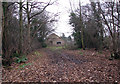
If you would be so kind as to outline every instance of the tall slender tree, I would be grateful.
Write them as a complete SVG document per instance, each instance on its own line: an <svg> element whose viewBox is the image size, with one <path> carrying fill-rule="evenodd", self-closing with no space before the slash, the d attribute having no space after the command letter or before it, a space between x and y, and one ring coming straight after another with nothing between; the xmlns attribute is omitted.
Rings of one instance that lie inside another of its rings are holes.
<svg viewBox="0 0 120 84"><path fill-rule="evenodd" d="M31 44L31 38L30 25L30 13L31 13L29 9L29 1L27 0L26 6L27 5L26 11L27 15L27 23L28 35L28 50L31 49L30 44L31 46L30 42Z"/></svg>
<svg viewBox="0 0 120 84"><path fill-rule="evenodd" d="M84 27L82 17L81 7L81 3L80 0L79 1L80 13L79 11L80 15L79 13L80 22L81 32L81 41L83 50L85 50L84 41L84 36L83 31L84 33Z"/></svg>
<svg viewBox="0 0 120 84"><path fill-rule="evenodd" d="M92 0L89 1L91 2L92 14L93 16L94 25L96 25L96 28L95 29L96 29L96 32L98 34L98 36L96 35L96 39L98 39L99 40L99 43L98 44L101 45L101 48L103 46L103 34L104 34L104 29L102 24L102 17L101 17L100 8L98 7L98 4L100 4L100 2L97 2L97 3L94 2ZM98 38L99 37L99 38Z"/></svg>
<svg viewBox="0 0 120 84"><path fill-rule="evenodd" d="M23 18L22 14L23 16L22 11L23 7L22 3L23 4L22 0L20 0L19 7L19 23L20 29L20 33L19 46L19 53L20 55L23 54L23 49L22 51L23 47L22 49L23 45Z"/></svg>
<svg viewBox="0 0 120 84"><path fill-rule="evenodd" d="M3 2L2 4L3 8L3 20L2 24L3 22L2 29L3 33L2 38L2 46L3 44L2 48L3 52L2 50L3 56L3 64L4 62L6 66L6 64L10 65L10 56L9 51L8 47L9 49L9 44L7 40L8 39L7 35L8 37L8 3L7 2Z"/></svg>

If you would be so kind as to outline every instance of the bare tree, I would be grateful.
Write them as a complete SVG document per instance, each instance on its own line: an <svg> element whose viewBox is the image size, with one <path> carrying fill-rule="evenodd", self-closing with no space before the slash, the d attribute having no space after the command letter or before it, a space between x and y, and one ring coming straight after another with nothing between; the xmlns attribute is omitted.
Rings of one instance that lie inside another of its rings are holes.
<svg viewBox="0 0 120 84"><path fill-rule="evenodd" d="M119 15L120 11L120 6L119 2L115 3L116 2L111 2L103 4L106 5L106 9L108 10L103 10L100 5L100 3L98 3L99 8L101 11L102 16L105 24L107 27L110 34L111 39L112 43L111 46L112 44L112 56L116 57L115 58L119 56L118 54L119 50L118 46L119 36L119 29L120 29L119 25L120 13ZM117 17L116 15L117 12ZM106 13L107 11L107 15Z"/></svg>
<svg viewBox="0 0 120 84"><path fill-rule="evenodd" d="M44 11L48 6L54 4L50 2L52 1L51 0L46 4L48 5L45 5L42 9L38 7L40 7L40 5L38 6L37 4L39 3L35 2L30 2L27 0L26 7L23 8L25 9L27 16L27 22L28 36L28 52L30 48L31 50L30 44L31 46L31 34L30 27L31 29L31 24L30 24L32 20L35 16L39 15L44 12ZM32 12L33 9L38 9L39 11L35 13Z"/></svg>
<svg viewBox="0 0 120 84"><path fill-rule="evenodd" d="M2 6L3 8L3 15L2 20L3 18L2 25L2 30L3 34L2 37L2 41L3 47L2 45L2 50L4 65L10 65L13 61L16 54L17 54L18 57L20 57L29 53L30 52L27 45L28 45L28 42L30 43L29 45L32 46L32 42L27 39L34 40L40 45L37 46L41 46L41 42L38 41L39 37L41 37L45 38L46 35L51 31L52 31L52 28L48 27L49 24L55 21L54 18L50 17L49 14L47 15L48 11L47 13L45 10L48 5L54 4L49 2L47 4L45 3L41 4L41 3L32 2L28 2L26 3L21 1L16 3L8 2L3 2ZM32 22L35 20L37 20L37 22ZM28 34L29 36L31 38L28 38ZM40 18L43 17L43 19ZM33 48L32 50L34 50ZM36 39L33 39L34 38ZM29 52L26 52L27 51Z"/></svg>

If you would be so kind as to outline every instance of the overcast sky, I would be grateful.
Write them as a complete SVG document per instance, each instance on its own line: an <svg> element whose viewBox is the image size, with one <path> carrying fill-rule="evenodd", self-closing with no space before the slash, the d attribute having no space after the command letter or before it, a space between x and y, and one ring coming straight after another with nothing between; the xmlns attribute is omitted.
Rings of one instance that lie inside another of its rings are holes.
<svg viewBox="0 0 120 84"><path fill-rule="evenodd" d="M70 5L69 0L58 0L57 3L54 4L48 7L47 8L46 10L53 13L56 13L61 12L59 14L59 18L57 24L56 22L55 29L56 27L55 33L59 35L60 36L61 36L63 32L65 35L66 36L68 36L72 34L72 28L70 24L69 26L69 21L70 9ZM75 3L72 5L77 6L78 5L78 1L80 0L70 0L73 2L71 3ZM81 3L84 4L89 3L89 0L81 0Z"/></svg>

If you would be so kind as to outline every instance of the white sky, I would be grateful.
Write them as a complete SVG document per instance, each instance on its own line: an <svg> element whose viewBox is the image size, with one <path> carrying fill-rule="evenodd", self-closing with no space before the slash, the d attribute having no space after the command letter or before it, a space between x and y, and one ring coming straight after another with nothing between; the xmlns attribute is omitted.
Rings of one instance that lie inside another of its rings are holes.
<svg viewBox="0 0 120 84"><path fill-rule="evenodd" d="M60 12L59 17L59 19L56 25L55 26L56 30L55 33L60 36L61 36L63 32L65 35L66 36L68 36L72 34L72 28L70 24L69 26L69 19L70 9L70 5L69 0L58 0L57 3L54 4L46 8L46 10L53 13L57 13ZM74 2L74 6L77 6L78 5L78 1L80 0L71 0L72 2L73 4ZM89 0L81 0L82 4L84 4L89 3ZM50 0L46 0L48 1Z"/></svg>

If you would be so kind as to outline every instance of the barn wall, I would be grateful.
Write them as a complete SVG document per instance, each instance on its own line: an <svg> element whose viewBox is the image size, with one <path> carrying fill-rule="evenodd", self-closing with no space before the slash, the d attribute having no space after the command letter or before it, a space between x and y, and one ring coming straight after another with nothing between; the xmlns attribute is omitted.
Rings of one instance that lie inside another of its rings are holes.
<svg viewBox="0 0 120 84"><path fill-rule="evenodd" d="M64 40L57 38L59 39L55 39L53 42L53 45L57 46L61 46L65 45L65 44ZM61 42L62 43L58 45L57 42Z"/></svg>
<svg viewBox="0 0 120 84"><path fill-rule="evenodd" d="M58 36L54 34L53 34L51 35L50 35L46 41L46 44L49 46L64 46L65 45L65 41L61 38ZM57 44L57 42L61 42L61 44ZM52 45L51 43L52 40Z"/></svg>

